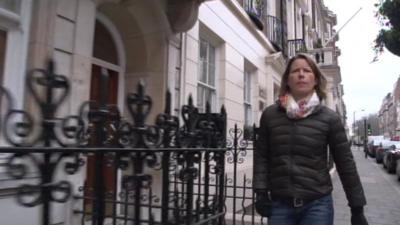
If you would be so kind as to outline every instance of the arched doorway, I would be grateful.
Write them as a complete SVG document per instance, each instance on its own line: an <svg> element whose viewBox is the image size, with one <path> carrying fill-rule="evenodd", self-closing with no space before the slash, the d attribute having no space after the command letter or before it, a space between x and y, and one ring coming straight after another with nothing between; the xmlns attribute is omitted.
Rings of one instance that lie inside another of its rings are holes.
<svg viewBox="0 0 400 225"><path fill-rule="evenodd" d="M90 85L90 100L100 103L101 97L105 93L105 103L109 105L121 106L121 102L120 97L123 87L121 84L123 78L124 68L124 64L121 39L118 35L118 31L108 19L100 14L98 14L95 22L94 33L93 46L92 63ZM115 200L114 198L117 194L117 171L115 167L109 163L111 156L106 155L103 159L101 173L103 180L105 195L105 200ZM85 186L89 196L90 196L95 185L98 174L96 174L98 168L96 168L96 163L99 159L94 156L88 156L87 161ZM110 202L105 204L104 212L106 217L115 214L116 206ZM85 200L85 212L92 212L93 203L92 200ZM105 76L107 80L102 80Z"/></svg>

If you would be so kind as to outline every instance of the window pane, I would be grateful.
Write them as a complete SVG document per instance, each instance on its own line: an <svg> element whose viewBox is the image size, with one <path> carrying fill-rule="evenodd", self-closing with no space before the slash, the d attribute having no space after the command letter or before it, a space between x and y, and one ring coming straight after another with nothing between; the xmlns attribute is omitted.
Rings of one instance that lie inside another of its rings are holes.
<svg viewBox="0 0 400 225"><path fill-rule="evenodd" d="M118 65L118 59L117 48L114 42L114 40L109 30L100 22L96 20L95 25L95 30L93 51L93 55L94 57L116 65Z"/></svg>
<svg viewBox="0 0 400 225"><path fill-rule="evenodd" d="M206 42L203 40L201 40L200 43L200 60L202 61L206 61L207 59L207 42Z"/></svg>
<svg viewBox="0 0 400 225"><path fill-rule="evenodd" d="M250 103L251 101L251 87L249 83L246 90L246 101Z"/></svg>
<svg viewBox="0 0 400 225"><path fill-rule="evenodd" d="M215 99L216 95L214 90L207 88L205 92L205 96L204 107L207 101L209 103L211 107L211 111L214 111L215 107Z"/></svg>
<svg viewBox="0 0 400 225"><path fill-rule="evenodd" d="M180 106L180 93L178 89L176 89L175 92L175 99L174 99L175 101L174 104L175 102L174 106L175 116L179 116Z"/></svg>
<svg viewBox="0 0 400 225"><path fill-rule="evenodd" d="M247 100L247 87L248 89L247 85L247 81L248 77L247 78L247 73L245 70L244 75L244 93L243 91L244 95L244 102L248 101Z"/></svg>
<svg viewBox="0 0 400 225"><path fill-rule="evenodd" d="M215 87L215 66L211 65L209 65L209 71L208 84L211 86Z"/></svg>
<svg viewBox="0 0 400 225"><path fill-rule="evenodd" d="M251 110L251 106L247 104L245 104L245 125L250 126L251 126L252 122L252 117L251 119L252 114Z"/></svg>
<svg viewBox="0 0 400 225"><path fill-rule="evenodd" d="M197 106L200 112L203 112L204 103L203 99L204 101L204 89L203 87L199 85L197 88Z"/></svg>
<svg viewBox="0 0 400 225"><path fill-rule="evenodd" d="M203 82L204 83L208 82L207 81L207 62L205 61L200 61L200 68L199 81Z"/></svg>
<svg viewBox="0 0 400 225"><path fill-rule="evenodd" d="M211 44L207 45L209 46L209 64L214 65L215 65L215 46L214 48Z"/></svg>
<svg viewBox="0 0 400 225"><path fill-rule="evenodd" d="M244 74L244 100L245 102L250 103L251 101L251 77L250 73L245 71Z"/></svg>
<svg viewBox="0 0 400 225"><path fill-rule="evenodd" d="M216 98L216 94L215 90L199 85L197 89L197 107L198 107L200 112L205 112L206 103L208 102L209 103L211 107L211 111L215 111Z"/></svg>
<svg viewBox="0 0 400 225"><path fill-rule="evenodd" d="M177 50L175 54L174 54L176 58L175 57L175 62L177 67L181 67L182 66L181 63L181 48L177 48L176 50Z"/></svg>
<svg viewBox="0 0 400 225"><path fill-rule="evenodd" d="M215 49L210 43L209 46L209 56L208 61L209 71L208 84L212 86L216 85L215 84L215 63L216 65L215 58Z"/></svg>
<svg viewBox="0 0 400 225"><path fill-rule="evenodd" d="M20 12L20 0L0 0L0 8L2 8L13 12L17 14L21 13Z"/></svg>
<svg viewBox="0 0 400 225"><path fill-rule="evenodd" d="M200 64L198 80L202 83L198 83L197 95L198 93L197 100L197 104L199 108L200 112L204 112L206 103L208 101L211 107L211 110L214 110L216 102L216 93L214 88L216 81L216 70L215 66L216 62L215 53L215 48L208 42L204 40L200 40Z"/></svg>
<svg viewBox="0 0 400 225"><path fill-rule="evenodd" d="M175 80L174 80L175 82L174 87L175 85L175 89L180 89L180 71L181 70L177 69L175 71Z"/></svg>
<svg viewBox="0 0 400 225"><path fill-rule="evenodd" d="M211 97L211 108L212 112L215 112L216 110L216 91L214 90L212 90Z"/></svg>
<svg viewBox="0 0 400 225"><path fill-rule="evenodd" d="M206 89L205 94L205 100L204 104L205 103L204 105L206 105L208 102L211 107L212 103L212 94L210 90L208 89Z"/></svg>
<svg viewBox="0 0 400 225"><path fill-rule="evenodd" d="M200 40L200 57L199 61L200 65L200 73L198 79L200 81L206 83L207 75L207 42L203 41L205 40Z"/></svg>

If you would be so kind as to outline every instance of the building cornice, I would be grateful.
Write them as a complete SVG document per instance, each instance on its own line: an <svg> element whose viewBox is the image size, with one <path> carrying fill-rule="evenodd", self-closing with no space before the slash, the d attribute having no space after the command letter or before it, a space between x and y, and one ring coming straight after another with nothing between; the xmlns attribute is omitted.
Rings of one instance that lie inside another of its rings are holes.
<svg viewBox="0 0 400 225"><path fill-rule="evenodd" d="M285 58L283 56L282 52L275 52L277 53L273 53L265 57L265 62L269 65L271 65L275 69L281 73L278 74L283 74L284 70L285 70L286 62Z"/></svg>

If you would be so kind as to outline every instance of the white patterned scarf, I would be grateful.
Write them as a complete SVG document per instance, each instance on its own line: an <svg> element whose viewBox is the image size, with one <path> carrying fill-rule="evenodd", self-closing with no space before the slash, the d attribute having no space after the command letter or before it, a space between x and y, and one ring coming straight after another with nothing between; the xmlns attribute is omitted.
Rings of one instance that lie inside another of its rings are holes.
<svg viewBox="0 0 400 225"><path fill-rule="evenodd" d="M315 91L309 99L299 100L301 101L296 102L293 97L290 93L288 93L280 97L279 101L281 106L286 109L287 116L292 119L297 119L304 118L310 115L316 108L321 103Z"/></svg>

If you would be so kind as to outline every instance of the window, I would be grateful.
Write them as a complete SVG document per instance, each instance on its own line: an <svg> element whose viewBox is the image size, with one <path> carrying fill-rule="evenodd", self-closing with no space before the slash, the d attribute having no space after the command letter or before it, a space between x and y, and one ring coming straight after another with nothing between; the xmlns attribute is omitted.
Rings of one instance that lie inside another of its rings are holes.
<svg viewBox="0 0 400 225"><path fill-rule="evenodd" d="M332 91L333 98L337 98L338 96L337 92L337 88L336 87L332 87L331 91Z"/></svg>
<svg viewBox="0 0 400 225"><path fill-rule="evenodd" d="M26 75L26 61L28 49L29 31L31 23L32 1L10 0L0 0L0 85L6 87L14 98L13 101L14 103L13 107L19 109L23 108L24 104L25 91L26 89L24 80ZM8 153L0 153L0 172L3 172L5 163L8 159L9 155ZM4 113L4 105L6 102L3 97L0 103L0 113ZM9 145L4 139L4 137L0 134L0 145L3 146ZM5 178L1 174L0 178Z"/></svg>
<svg viewBox="0 0 400 225"><path fill-rule="evenodd" d="M252 114L251 95L251 74L247 71L245 69L244 76L244 122L245 126L251 126L252 124Z"/></svg>
<svg viewBox="0 0 400 225"><path fill-rule="evenodd" d="M173 115L179 117L180 113L181 103L181 88L182 90L181 83L182 79L181 78L181 74L182 74L181 70L182 64L181 66L182 58L182 42L183 34L177 34L173 40L172 38L170 44L169 48L170 48L169 52L171 60L170 64L171 68L174 68L174 74L171 76L173 79L170 84L172 87L173 92L171 98L172 96L173 111Z"/></svg>
<svg viewBox="0 0 400 225"><path fill-rule="evenodd" d="M201 38L200 43L200 61L199 59L200 66L200 70L198 74L197 99L197 106L200 112L205 112L206 103L209 103L212 111L216 108L216 89L215 66L216 62L215 51L215 47L207 41Z"/></svg>
<svg viewBox="0 0 400 225"><path fill-rule="evenodd" d="M95 32L93 44L93 57L99 59L103 60L103 61L111 63L115 65L119 65L118 61L118 57L117 48L115 44L114 40L110 32L103 23L102 23L97 20L96 19L95 26Z"/></svg>
<svg viewBox="0 0 400 225"><path fill-rule="evenodd" d="M0 8L5 9L5 10L10 11L14 13L19 14L20 12L21 3L20 0L1 0L0 3Z"/></svg>

